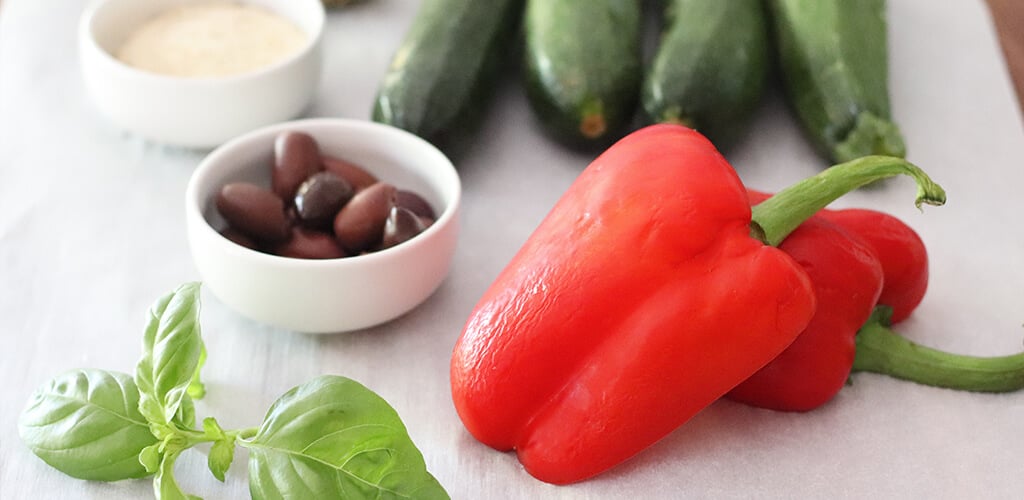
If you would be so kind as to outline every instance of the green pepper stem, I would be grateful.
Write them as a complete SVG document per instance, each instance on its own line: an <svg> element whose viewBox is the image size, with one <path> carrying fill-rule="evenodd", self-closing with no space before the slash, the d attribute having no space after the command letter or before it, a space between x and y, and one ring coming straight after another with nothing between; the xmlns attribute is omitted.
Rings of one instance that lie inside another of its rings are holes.
<svg viewBox="0 0 1024 500"><path fill-rule="evenodd" d="M903 159L884 156L868 156L830 167L814 176L802 180L784 189L753 208L752 223L752 235L772 246L777 246L802 223L832 202L850 191L879 180L899 175L911 176L917 183L916 205L919 209L923 203L939 206L945 203L946 197L944 190L919 168Z"/></svg>
<svg viewBox="0 0 1024 500"><path fill-rule="evenodd" d="M856 355L852 371L879 373L929 386L976 392L1008 392L1024 389L1024 352L1001 357L976 357L947 353L919 345L904 338L889 328L890 309L881 305L858 333L856 339Z"/></svg>

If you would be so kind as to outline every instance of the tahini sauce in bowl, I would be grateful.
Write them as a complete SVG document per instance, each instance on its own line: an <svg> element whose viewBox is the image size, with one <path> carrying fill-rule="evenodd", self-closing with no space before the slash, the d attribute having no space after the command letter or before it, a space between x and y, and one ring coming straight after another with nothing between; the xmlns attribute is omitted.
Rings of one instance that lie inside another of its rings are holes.
<svg viewBox="0 0 1024 500"><path fill-rule="evenodd" d="M209 2L183 5L166 10L134 30L116 53L116 57L123 62L138 69L164 75L180 77L221 77L242 74L276 63L301 49L307 40L307 35L294 23L262 7L224 1Z"/></svg>
<svg viewBox="0 0 1024 500"><path fill-rule="evenodd" d="M193 148L211 148L248 131L302 115L318 88L321 75L325 13L322 0L246 0L242 3L223 0L94 0L87 5L79 24L79 55L84 84L97 110L114 124L142 138L164 144Z"/></svg>

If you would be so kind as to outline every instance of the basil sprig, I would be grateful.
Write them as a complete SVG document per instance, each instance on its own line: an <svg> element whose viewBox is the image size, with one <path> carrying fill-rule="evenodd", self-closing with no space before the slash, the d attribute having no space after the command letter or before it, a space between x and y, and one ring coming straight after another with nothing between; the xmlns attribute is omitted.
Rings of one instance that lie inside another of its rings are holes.
<svg viewBox="0 0 1024 500"><path fill-rule="evenodd" d="M26 445L46 463L73 477L90 480L113 481L153 476L154 497L163 500L186 500L198 498L185 492L174 475L174 464L182 453L200 443L211 443L208 459L209 471L222 482L234 458L236 444L249 448L250 492L253 498L402 498L449 499L446 491L426 469L424 461L395 410L374 392L354 381L341 376L325 375L292 389L275 402L258 428L223 430L213 417L206 417L197 430L194 400L206 394L198 375L207 357L199 323L200 283L187 283L157 301L149 310L143 341L143 353L134 375L94 369L75 370L60 375L36 390L19 419L19 432Z"/></svg>

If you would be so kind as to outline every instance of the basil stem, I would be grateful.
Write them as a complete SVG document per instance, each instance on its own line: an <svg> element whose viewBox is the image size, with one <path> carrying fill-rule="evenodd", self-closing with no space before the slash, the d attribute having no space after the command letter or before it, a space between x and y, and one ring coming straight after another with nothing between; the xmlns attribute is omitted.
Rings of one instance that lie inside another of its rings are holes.
<svg viewBox="0 0 1024 500"><path fill-rule="evenodd" d="M153 480L154 493L156 500L201 500L197 496L186 494L178 484L173 472L174 464L182 450L176 450L164 454L160 463L160 466Z"/></svg>

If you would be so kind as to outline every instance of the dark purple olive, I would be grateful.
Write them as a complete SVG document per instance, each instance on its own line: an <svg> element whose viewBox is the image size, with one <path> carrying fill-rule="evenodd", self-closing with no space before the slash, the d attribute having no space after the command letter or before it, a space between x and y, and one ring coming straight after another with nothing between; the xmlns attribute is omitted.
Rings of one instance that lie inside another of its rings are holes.
<svg viewBox="0 0 1024 500"><path fill-rule="evenodd" d="M390 184L382 183L377 183L356 193L353 197L338 213L334 220L333 228L336 239L350 254L356 254L376 246L380 242L383 235L385 222L395 202L396 188Z"/></svg>
<svg viewBox="0 0 1024 500"><path fill-rule="evenodd" d="M341 209L353 196L355 192L352 186L344 179L330 172L320 172L310 177L298 187L294 200L295 210L303 225L312 228L329 230L336 215Z"/></svg>
<svg viewBox="0 0 1024 500"><path fill-rule="evenodd" d="M294 226L291 238L284 242L270 247L269 252L280 256L307 259L330 259L348 256L331 234L298 226Z"/></svg>
<svg viewBox="0 0 1024 500"><path fill-rule="evenodd" d="M381 244L381 249L389 248L404 242L412 238L422 232L427 227L419 216L412 211L404 207L398 206L394 206L391 210L385 224Z"/></svg>
<svg viewBox="0 0 1024 500"><path fill-rule="evenodd" d="M285 213L285 207L281 198L271 191L250 183L237 182L228 184L222 187L215 200L217 209L229 225L248 236L259 241L271 242L285 240L290 234L290 224Z"/></svg>
<svg viewBox="0 0 1024 500"><path fill-rule="evenodd" d="M274 192L284 200L291 200L302 182L322 169L319 147L313 137L301 132L287 131L276 136L274 144L274 161L272 171L272 187Z"/></svg>
<svg viewBox="0 0 1024 500"><path fill-rule="evenodd" d="M403 190L398 190L396 197L396 205L403 207L408 209L417 215L432 219L436 218L435 212L427 201L415 192Z"/></svg>
<svg viewBox="0 0 1024 500"><path fill-rule="evenodd" d="M325 170L333 173L347 180L357 192L378 182L377 178L361 167L342 159L325 156L321 159Z"/></svg>
<svg viewBox="0 0 1024 500"><path fill-rule="evenodd" d="M230 241L243 247L255 250L258 249L258 245L256 241L240 231L232 227L228 227L219 233Z"/></svg>

